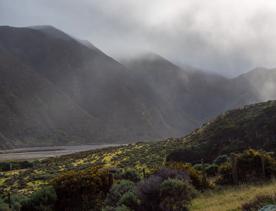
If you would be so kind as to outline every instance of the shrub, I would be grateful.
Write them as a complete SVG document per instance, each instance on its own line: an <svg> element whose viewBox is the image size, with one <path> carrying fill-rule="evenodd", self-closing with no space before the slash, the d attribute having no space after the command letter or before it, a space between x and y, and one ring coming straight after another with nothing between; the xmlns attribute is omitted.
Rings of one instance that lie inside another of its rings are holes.
<svg viewBox="0 0 276 211"><path fill-rule="evenodd" d="M3 211L9 211L10 209L9 210L9 206L2 197L1 199L0 197L0 210Z"/></svg>
<svg viewBox="0 0 276 211"><path fill-rule="evenodd" d="M126 180L122 180L118 183L113 185L105 200L105 205L108 206L113 207L117 207L119 202L123 195L129 192L134 192L135 184L131 181Z"/></svg>
<svg viewBox="0 0 276 211"><path fill-rule="evenodd" d="M31 168L33 167L33 163L32 163L28 161L13 161L11 162L0 162L0 171L8 171L18 169L22 169Z"/></svg>
<svg viewBox="0 0 276 211"><path fill-rule="evenodd" d="M246 150L241 153L235 155L236 159L236 169L239 183L240 182L249 182L256 181L274 176L276 175L276 160L270 155L272 154L262 151L258 151L253 149L250 149ZM232 164L229 162L225 162L219 167L219 171L221 175L220 181L218 181L222 184L229 184L233 183L232 174L233 169L232 168ZM262 168L264 163L264 173Z"/></svg>
<svg viewBox="0 0 276 211"><path fill-rule="evenodd" d="M137 210L140 204L140 200L137 195L136 192L128 191L130 192L127 192L123 195L122 196L118 203L119 206L125 206L131 209L132 210Z"/></svg>
<svg viewBox="0 0 276 211"><path fill-rule="evenodd" d="M276 204L276 195L259 195L254 198L254 199L249 202L246 203L242 205L242 210L245 211L257 211L259 210L266 205L272 204Z"/></svg>
<svg viewBox="0 0 276 211"><path fill-rule="evenodd" d="M190 164L179 162L167 162L165 166L171 169L175 169L181 171L187 172L194 187L199 190L203 190L206 189L211 188L211 184L206 180L203 177L202 173L194 168L192 168L194 167Z"/></svg>
<svg viewBox="0 0 276 211"><path fill-rule="evenodd" d="M167 156L166 161L169 162L178 162L191 163L193 164L202 162L201 161L201 157L200 153L196 150L188 149L178 149L173 151Z"/></svg>
<svg viewBox="0 0 276 211"><path fill-rule="evenodd" d="M141 179L140 177L135 170L131 169L128 169L124 170L122 172L118 172L115 176L116 180L117 179L129 180L136 183L140 181Z"/></svg>
<svg viewBox="0 0 276 211"><path fill-rule="evenodd" d="M201 164L197 164L193 165L193 168L196 170L201 172L202 174L203 172L204 171L207 175L208 176L215 176L218 172L218 165L214 164L209 164L207 163L203 165Z"/></svg>
<svg viewBox="0 0 276 211"><path fill-rule="evenodd" d="M174 169L163 169L146 179L138 183L137 188L137 193L141 201L141 204L139 208L139 211L152 211L159 210L161 209L161 204L165 196L165 185L163 186L162 185L164 181L175 179L173 181L175 180L185 182L185 184L189 184L189 178L186 172ZM169 199L169 195L167 195L167 202ZM168 206L168 204L163 204L162 206ZM161 192L161 187L163 187L163 192ZM162 193L163 195L160 194Z"/></svg>
<svg viewBox="0 0 276 211"><path fill-rule="evenodd" d="M223 163L228 162L230 161L230 157L229 156L224 154L225 155L220 155L212 162L215 164L219 165Z"/></svg>
<svg viewBox="0 0 276 211"><path fill-rule="evenodd" d="M168 179L163 182L160 186L160 199L161 197L160 209L164 211L170 210L171 211L188 210L187 206L190 202L194 194L194 190L193 189L189 183L185 181L176 179Z"/></svg>
<svg viewBox="0 0 276 211"><path fill-rule="evenodd" d="M10 199L8 196L4 197L3 195L2 199L0 196L0 210L3 211L1 210L6 211L4 210L20 211L21 209L22 203L28 198L22 195L10 195ZM11 208L8 207L11 206Z"/></svg>
<svg viewBox="0 0 276 211"><path fill-rule="evenodd" d="M218 171L220 176L218 180L216 181L217 183L222 185L227 184L232 184L233 182L232 171L232 167L230 163L228 162L222 164L218 167Z"/></svg>
<svg viewBox="0 0 276 211"><path fill-rule="evenodd" d="M159 209L160 199L159 195L160 187L160 186L163 181L163 179L162 178L158 176L153 175L148 178L138 183L137 188L137 193L139 197L141 200L140 210L143 211L154 211Z"/></svg>
<svg viewBox="0 0 276 211"><path fill-rule="evenodd" d="M55 190L54 191L53 187L47 187L32 193L32 195L26 200L22 202L22 204L21 211L50 211L54 209L54 206L57 198Z"/></svg>
<svg viewBox="0 0 276 211"><path fill-rule="evenodd" d="M206 166L205 171L208 176L215 176L218 172L218 165L214 164L210 164Z"/></svg>
<svg viewBox="0 0 276 211"><path fill-rule="evenodd" d="M57 199L56 208L58 210L99 210L102 208L104 200L109 190L112 185L112 181L110 176L108 170L102 168L99 166L86 170L78 171L74 172L72 171L65 173L54 180L53 183L57 195Z"/></svg>

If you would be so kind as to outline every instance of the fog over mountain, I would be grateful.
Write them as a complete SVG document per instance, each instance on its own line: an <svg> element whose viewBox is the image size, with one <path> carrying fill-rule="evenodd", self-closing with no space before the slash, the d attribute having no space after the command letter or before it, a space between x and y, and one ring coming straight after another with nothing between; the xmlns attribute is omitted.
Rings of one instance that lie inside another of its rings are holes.
<svg viewBox="0 0 276 211"><path fill-rule="evenodd" d="M142 0L138 1L130 0L81 0L77 1L71 0L48 1L40 0L0 0L0 25L24 26L37 25L53 25L76 37L87 40L109 55L117 59L140 54L146 51L157 52L179 66L190 65L206 71L214 72L229 76L236 76L256 67L265 67L270 68L275 67L276 42L274 38L276 33L276 2L272 0L245 0L241 1L235 0L216 0L212 1L192 0L183 1L177 0Z"/></svg>
<svg viewBox="0 0 276 211"><path fill-rule="evenodd" d="M73 144L110 143L128 143L143 140L154 140L167 137L181 137L220 113L230 109L257 102L276 99L276 69L257 68L247 73L231 79L212 73L207 73L191 67L180 67L158 54L148 53L127 59L123 59L119 62L104 53L88 41L75 38L52 26L42 26L20 27L0 26L0 148Z"/></svg>
<svg viewBox="0 0 276 211"><path fill-rule="evenodd" d="M155 140L163 138L183 136L224 111L253 103L276 99L276 64L275 60L276 50L276 3L272 0L263 1L259 0L215 0L211 2L196 0L154 0L150 1L118 0L82 0L78 1L68 0L51 1L37 0L0 0L0 148L10 148L14 147L104 143L130 143L143 140Z"/></svg>

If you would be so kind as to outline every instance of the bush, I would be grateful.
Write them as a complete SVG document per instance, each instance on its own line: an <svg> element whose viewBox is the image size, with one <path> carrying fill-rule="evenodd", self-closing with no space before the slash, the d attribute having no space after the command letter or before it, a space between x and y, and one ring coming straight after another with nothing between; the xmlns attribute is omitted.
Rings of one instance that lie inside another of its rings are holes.
<svg viewBox="0 0 276 211"><path fill-rule="evenodd" d="M0 210L3 211L9 211L10 209L9 210L9 206L2 197L1 199L0 197Z"/></svg>
<svg viewBox="0 0 276 211"><path fill-rule="evenodd" d="M140 204L140 200L137 195L136 192L128 191L130 192L127 192L123 195L122 196L118 203L119 206L125 206L131 209L132 210L137 210Z"/></svg>
<svg viewBox="0 0 276 211"><path fill-rule="evenodd" d="M21 207L23 202L28 198L22 195L10 195L10 198L7 197L9 196L4 197L3 195L2 199L0 196L0 210L2 211L2 210L4 211L6 210L11 211L9 210L16 211L21 211ZM11 208L10 210L9 205L10 203Z"/></svg>
<svg viewBox="0 0 276 211"><path fill-rule="evenodd" d="M50 211L54 209L54 206L57 198L55 190L54 191L53 187L47 187L35 192L33 192L31 196L26 200L22 202L22 206L20 210L23 211Z"/></svg>
<svg viewBox="0 0 276 211"><path fill-rule="evenodd" d="M208 176L215 176L218 172L218 165L214 164L210 164L206 166L205 171Z"/></svg>
<svg viewBox="0 0 276 211"><path fill-rule="evenodd" d="M242 210L245 211L257 211L259 210L266 205L272 204L276 204L276 195L261 195L257 196L251 201L242 205Z"/></svg>
<svg viewBox="0 0 276 211"><path fill-rule="evenodd" d="M137 191L138 195L141 200L141 204L140 209L142 211L154 211L159 209L160 199L159 195L160 191L160 186L163 181L164 181L161 177L153 175L154 176L150 176L149 178L142 181L137 185Z"/></svg>
<svg viewBox="0 0 276 211"><path fill-rule="evenodd" d="M57 200L56 207L57 210L100 210L102 207L107 194L109 190L112 185L112 181L110 176L108 170L102 168L99 166L87 170L77 171L76 172L72 171L65 173L54 180L53 183L57 196Z"/></svg>
<svg viewBox="0 0 276 211"><path fill-rule="evenodd" d="M173 199L169 198L170 194L174 191L168 191L166 196L165 192L166 188L166 183L169 186L170 182L164 183L163 187L162 185L164 181L172 180L175 181L180 181L176 184L172 182L172 187L176 188L179 187L183 187L177 185L185 183L185 185L189 183L189 178L186 172L184 171L177 170L173 169L163 169L146 179L137 184L137 193L141 201L141 204L139 208L139 211L152 211L165 209L164 207L170 206L166 203L162 204L162 203L165 198L166 197L167 202ZM179 190L181 192L182 191L177 189L177 194ZM163 188L161 192L161 187Z"/></svg>
<svg viewBox="0 0 276 211"><path fill-rule="evenodd" d="M125 170L121 171L123 172L119 172L115 174L115 178L121 180L129 180L135 183L139 182L141 179L140 177L135 170L131 169L127 169Z"/></svg>
<svg viewBox="0 0 276 211"><path fill-rule="evenodd" d="M203 171L208 175L206 176L215 176L218 172L218 165L214 164L209 164L207 163L203 165L201 164L197 164L193 165L193 168L196 170L201 172L202 175Z"/></svg>
<svg viewBox="0 0 276 211"><path fill-rule="evenodd" d="M272 157L270 153L265 152L252 149L248 149L239 154L235 154L236 160L236 169L239 183L240 182L249 182L258 181L264 179L269 178L276 175L276 160ZM219 167L219 171L221 175L221 177L219 181L219 183L224 184L231 184L233 183L232 174L233 170L232 168L232 164L229 162L225 162ZM262 161L264 164L264 173L262 167L263 166Z"/></svg>
<svg viewBox="0 0 276 211"><path fill-rule="evenodd" d="M118 204L121 199L123 195L129 192L134 192L135 184L131 181L126 180L122 180L118 183L113 185L105 200L105 205L108 206L112 207L116 207L120 204Z"/></svg>
<svg viewBox="0 0 276 211"><path fill-rule="evenodd" d="M32 163L28 161L14 161L12 162L0 162L0 171L8 171L12 170L21 169L31 168L33 167L33 163Z"/></svg>
<svg viewBox="0 0 276 211"><path fill-rule="evenodd" d="M222 164L218 167L218 171L220 176L216 182L219 184L223 185L226 184L232 184L233 182L232 171L232 167L230 163L228 162Z"/></svg>
<svg viewBox="0 0 276 211"><path fill-rule="evenodd" d="M170 210L171 211L188 210L187 206L190 202L194 194L194 191L190 184L185 181L176 179L168 179L163 182L160 187L160 199L161 197L160 209L164 211Z"/></svg>
<svg viewBox="0 0 276 211"><path fill-rule="evenodd" d="M178 149L173 151L167 156L166 161L169 162L178 162L191 163L193 164L202 162L201 161L201 155L197 150L187 149Z"/></svg>
<svg viewBox="0 0 276 211"><path fill-rule="evenodd" d="M166 165L168 168L177 170L186 172L189 176L192 184L196 189L201 190L207 189L212 187L210 183L209 183L206 178L206 181L203 177L202 173L194 168L192 168L194 167L190 164L179 162L167 162Z"/></svg>
<svg viewBox="0 0 276 211"><path fill-rule="evenodd" d="M219 165L223 163L228 162L230 161L230 157L229 156L224 154L225 155L221 155L216 158L213 162L215 164Z"/></svg>

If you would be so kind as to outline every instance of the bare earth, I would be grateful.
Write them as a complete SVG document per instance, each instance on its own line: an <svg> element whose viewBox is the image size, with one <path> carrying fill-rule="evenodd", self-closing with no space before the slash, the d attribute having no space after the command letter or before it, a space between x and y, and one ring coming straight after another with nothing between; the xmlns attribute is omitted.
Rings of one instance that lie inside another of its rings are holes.
<svg viewBox="0 0 276 211"><path fill-rule="evenodd" d="M69 146L64 146L44 147L38 147L24 148L20 148L9 150L0 150L0 161L13 160L28 160L44 158L61 156L62 155L70 154L78 152L96 149L109 147L113 146L117 146L119 145L111 144L105 144L101 145L89 145Z"/></svg>

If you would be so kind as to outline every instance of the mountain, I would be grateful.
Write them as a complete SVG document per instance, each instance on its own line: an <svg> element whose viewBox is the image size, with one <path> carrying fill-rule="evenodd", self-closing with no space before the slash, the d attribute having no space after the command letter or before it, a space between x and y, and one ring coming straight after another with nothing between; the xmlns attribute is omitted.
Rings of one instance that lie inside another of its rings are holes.
<svg viewBox="0 0 276 211"><path fill-rule="evenodd" d="M95 135L91 128L97 126L97 120L90 115L75 103L52 83L38 74L30 67L21 63L19 60L0 48L0 115L1 119L0 124L0 148L47 145L57 145L61 143L68 144L87 143L91 136Z"/></svg>
<svg viewBox="0 0 276 211"><path fill-rule="evenodd" d="M246 104L251 103L265 101L269 100L276 99L276 69L258 68L256 68L256 69L232 79L232 86L237 87L240 91L241 95L240 98L246 99Z"/></svg>
<svg viewBox="0 0 276 211"><path fill-rule="evenodd" d="M7 97L1 97L3 107L2 111L6 114L1 116L1 124L0 131L12 147L24 146L62 144L117 142L122 143L137 141L143 139L154 139L182 134L187 128L192 129L195 125L187 118L176 126L173 118L169 119L170 113L160 105L156 103L155 98L132 76L127 68L99 50L90 46L88 47L79 41L53 27L48 26L25 28L2 26L0 30L1 68L1 81L7 87L2 89L3 95L8 96L16 95L21 101L7 99ZM1 142L1 148L7 145ZM73 133L72 127L78 132ZM57 129L50 132L53 127Z"/></svg>
<svg viewBox="0 0 276 211"><path fill-rule="evenodd" d="M121 61L132 71L132 73L136 79L150 86L148 89L153 91L155 96L158 96L160 103L171 109L170 113L175 119L178 118L187 119L187 118L194 122L194 128L200 126L200 124L226 110L229 103L232 102L233 96L227 85L230 80L217 74L205 73L201 71L186 67L185 69L177 66L166 59L156 54L149 53L133 59Z"/></svg>
<svg viewBox="0 0 276 211"><path fill-rule="evenodd" d="M120 63L107 55L88 41L77 39L51 26L36 26L19 28L6 26L1 26L0 31L0 102L0 148L31 146L95 143L128 143L143 140L153 140L170 137L181 137L220 113L229 109L238 108L247 104L276 99L276 89L275 85L276 71L272 69L259 68L232 79L227 78L219 75L207 73L188 67L181 68L168 60L156 54L146 54L133 59L126 60Z"/></svg>

